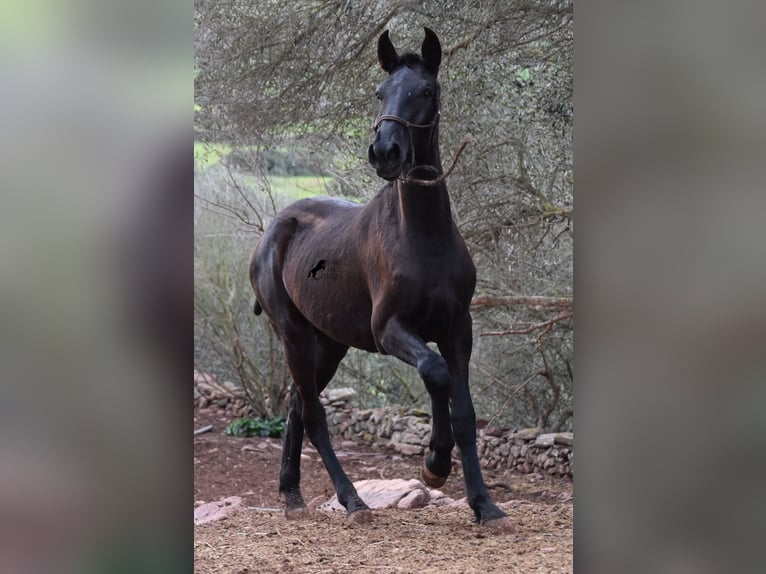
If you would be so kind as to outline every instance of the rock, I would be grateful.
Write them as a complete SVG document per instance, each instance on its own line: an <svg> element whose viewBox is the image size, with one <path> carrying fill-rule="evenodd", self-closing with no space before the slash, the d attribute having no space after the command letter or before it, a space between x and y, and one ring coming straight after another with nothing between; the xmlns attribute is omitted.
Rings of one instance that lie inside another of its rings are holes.
<svg viewBox="0 0 766 574"><path fill-rule="evenodd" d="M445 496L438 498L431 498L429 505L439 507L442 506L450 506L455 503L455 499Z"/></svg>
<svg viewBox="0 0 766 574"><path fill-rule="evenodd" d="M512 437L523 440L532 440L542 433L542 429L536 428L527 428L525 429L521 429L513 433Z"/></svg>
<svg viewBox="0 0 766 574"><path fill-rule="evenodd" d="M418 445L414 445L406 443L395 443L391 445L396 451L408 456L417 455L423 454L424 450L423 446Z"/></svg>
<svg viewBox="0 0 766 574"><path fill-rule="evenodd" d="M360 497L372 510L394 507L404 498L414 492L421 492L427 501L431 498L426 488L421 482L415 479L408 480L398 479L382 480L378 479L356 481L354 485ZM337 496L333 496L330 500L320 506L319 510L343 510L342 505L337 501ZM413 495L408 503L413 503L418 497Z"/></svg>
<svg viewBox="0 0 766 574"><path fill-rule="evenodd" d="M353 397L357 394L355 390L350 388L341 388L337 389L329 389L325 390L323 394L325 395L330 403L333 403L347 400Z"/></svg>
<svg viewBox="0 0 766 574"><path fill-rule="evenodd" d="M227 392L232 396L239 397L243 396L243 390L241 386L235 383L230 381L226 381L222 385Z"/></svg>
<svg viewBox="0 0 766 574"><path fill-rule="evenodd" d="M492 437L502 437L505 431L499 427L491 426L487 426L484 430L484 435Z"/></svg>
<svg viewBox="0 0 766 574"><path fill-rule="evenodd" d="M541 434L536 437L534 444L540 446L553 446L555 442L555 438L557 433L544 433L546 434Z"/></svg>
<svg viewBox="0 0 766 574"><path fill-rule="evenodd" d="M424 490L417 489L410 492L397 502L397 507L403 509L410 509L421 508L427 505L430 499L428 492Z"/></svg>
<svg viewBox="0 0 766 574"><path fill-rule="evenodd" d="M194 524L198 525L210 522L224 519L228 516L240 510L242 505L242 497L233 496L222 500L204 504L194 509Z"/></svg>
<svg viewBox="0 0 766 574"><path fill-rule="evenodd" d="M209 407L210 405L210 399L207 397L202 397L200 400L199 404L199 408L201 409L205 409Z"/></svg>
<svg viewBox="0 0 766 574"><path fill-rule="evenodd" d="M420 445L422 440L421 436L415 433L411 432L406 432L401 435L400 442L410 444L416 445ZM428 443L426 441L426 446Z"/></svg>
<svg viewBox="0 0 766 574"><path fill-rule="evenodd" d="M573 432L562 432L556 434L555 438L555 442L561 444L569 446L573 446Z"/></svg>

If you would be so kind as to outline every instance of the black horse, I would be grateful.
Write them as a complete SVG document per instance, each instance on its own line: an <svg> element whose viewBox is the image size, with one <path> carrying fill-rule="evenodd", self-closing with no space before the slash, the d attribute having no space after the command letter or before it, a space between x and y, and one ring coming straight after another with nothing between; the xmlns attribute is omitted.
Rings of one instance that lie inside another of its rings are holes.
<svg viewBox="0 0 766 574"><path fill-rule="evenodd" d="M451 471L451 453L456 442L461 454L468 501L478 522L511 529L505 514L492 501L483 480L477 455L475 415L469 390L468 367L472 346L470 306L477 273L453 219L439 153L440 86L437 80L442 48L434 32L426 28L421 54L397 54L386 30L378 40L378 61L388 76L376 91L381 111L374 124L375 136L369 148L369 161L379 176L388 181L368 204L362 205L331 198L315 198L298 201L278 214L259 242L251 259L250 278L256 297L255 312L265 311L282 342L293 380L280 476L280 492L285 496L287 517L299 515L306 509L300 489L300 457L304 429L319 452L333 482L338 498L354 522L372 519L370 511L343 470L333 450L319 393L327 386L349 347L388 354L416 367L430 394L433 412L432 433L421 474L425 483L434 488L443 485ZM333 289L319 288L305 274L321 258L341 262L333 276ZM426 343L435 341L441 354L430 349Z"/></svg>

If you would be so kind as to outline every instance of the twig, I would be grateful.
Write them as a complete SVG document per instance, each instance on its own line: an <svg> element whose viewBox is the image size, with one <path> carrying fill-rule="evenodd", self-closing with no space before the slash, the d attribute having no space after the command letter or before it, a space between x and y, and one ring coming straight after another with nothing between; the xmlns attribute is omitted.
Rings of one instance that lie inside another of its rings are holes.
<svg viewBox="0 0 766 574"><path fill-rule="evenodd" d="M495 420L500 414L504 412L508 404L515 395L522 390L537 376L542 373L536 372L531 375L522 383L515 388L508 396L503 404L500 408L490 419L487 424L487 426L491 426Z"/></svg>
<svg viewBox="0 0 766 574"><path fill-rule="evenodd" d="M213 429L213 425L208 425L203 427L202 427L194 431L194 436L199 435L204 433L211 432Z"/></svg>
<svg viewBox="0 0 766 574"><path fill-rule="evenodd" d="M480 336L500 336L512 334L529 334L535 331L543 329L538 338L550 331L556 323L569 318L573 316L573 312L567 311L547 321L532 324L524 328L512 328L501 331L495 331L480 333Z"/></svg>
<svg viewBox="0 0 766 574"><path fill-rule="evenodd" d="M526 305L530 307L550 307L571 308L573 305L573 299L569 297L524 296L477 296L472 299L470 306L472 310L499 307L508 307L522 305Z"/></svg>

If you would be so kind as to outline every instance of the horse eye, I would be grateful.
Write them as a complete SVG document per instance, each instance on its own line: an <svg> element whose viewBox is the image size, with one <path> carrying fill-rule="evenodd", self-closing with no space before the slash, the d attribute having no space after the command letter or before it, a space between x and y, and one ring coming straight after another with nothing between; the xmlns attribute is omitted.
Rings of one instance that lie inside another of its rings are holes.
<svg viewBox="0 0 766 574"><path fill-rule="evenodd" d="M424 97L429 98L433 96L433 91L430 89L425 89L423 93Z"/></svg>
<svg viewBox="0 0 766 574"><path fill-rule="evenodd" d="M376 91L375 94L375 96L379 101L383 99L383 98L382 94L378 91Z"/></svg>

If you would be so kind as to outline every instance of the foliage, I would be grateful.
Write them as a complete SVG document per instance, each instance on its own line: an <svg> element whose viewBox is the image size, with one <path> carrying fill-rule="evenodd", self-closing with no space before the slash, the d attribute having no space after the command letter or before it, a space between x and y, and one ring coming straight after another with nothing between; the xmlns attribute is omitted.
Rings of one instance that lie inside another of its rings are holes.
<svg viewBox="0 0 766 574"><path fill-rule="evenodd" d="M232 303L243 308L252 304L246 272L247 260L258 237L283 200L272 177L291 166L325 177L323 193L367 202L382 184L365 162L371 123L378 109L373 91L384 75L375 62L375 44L381 31L389 29L396 48L418 50L423 37L422 25L434 29L442 41L444 56L439 76L442 86L440 143L446 165L468 131L476 137L448 181L455 219L468 244L478 271L477 295L528 295L572 297L573 228L572 137L572 1L491 0L484 2L319 2L242 3L235 0L197 0L195 14L195 133L201 141L224 143L247 156L247 164L229 157L197 176L199 212L211 225L206 234L231 234L227 251L208 252L212 241L206 237L194 256L203 259L222 256L234 277L223 290L202 279L206 314L218 314L231 289L246 300ZM556 312L524 305L474 311L474 350L470 373L478 415L508 426L571 426L573 319L569 316L541 328ZM350 351L332 384L355 387L368 406L390 403L428 406L428 397L414 370L393 359ZM273 339L263 317L234 313L238 336L251 341L242 352L264 373ZM209 348L207 326L200 330L199 344ZM289 162L275 161L274 149L289 156ZM215 211L215 222L201 211ZM216 321L205 315L197 324Z"/></svg>
<svg viewBox="0 0 766 574"><path fill-rule="evenodd" d="M246 438L253 437L270 437L279 438L284 434L285 428L285 418L282 416L279 416L269 419L261 417L256 418L244 417L238 418L230 423L224 431L228 435Z"/></svg>

